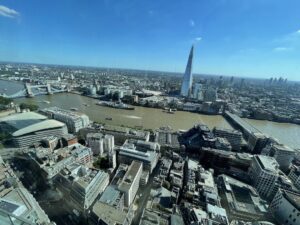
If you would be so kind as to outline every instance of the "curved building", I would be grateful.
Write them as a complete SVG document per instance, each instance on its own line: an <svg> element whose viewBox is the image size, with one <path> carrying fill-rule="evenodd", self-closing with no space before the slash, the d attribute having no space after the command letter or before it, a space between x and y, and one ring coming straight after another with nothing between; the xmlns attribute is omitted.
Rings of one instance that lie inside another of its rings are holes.
<svg viewBox="0 0 300 225"><path fill-rule="evenodd" d="M4 132L10 134L16 147L27 147L42 140L43 138L51 136L55 136L60 137L67 134L67 128L65 124L56 120L49 120L46 116L33 112L28 112L24 113L20 113L11 115L0 119L0 128L1 132Z"/></svg>

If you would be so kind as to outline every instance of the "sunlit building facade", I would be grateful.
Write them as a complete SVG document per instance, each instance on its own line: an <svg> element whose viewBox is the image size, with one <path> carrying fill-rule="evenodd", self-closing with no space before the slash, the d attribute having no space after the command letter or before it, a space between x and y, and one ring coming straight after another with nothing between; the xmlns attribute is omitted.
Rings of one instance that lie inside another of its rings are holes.
<svg viewBox="0 0 300 225"><path fill-rule="evenodd" d="M192 71L193 57L194 46L192 46L190 52L186 68L181 88L181 95L187 97L191 94L192 85L193 81Z"/></svg>

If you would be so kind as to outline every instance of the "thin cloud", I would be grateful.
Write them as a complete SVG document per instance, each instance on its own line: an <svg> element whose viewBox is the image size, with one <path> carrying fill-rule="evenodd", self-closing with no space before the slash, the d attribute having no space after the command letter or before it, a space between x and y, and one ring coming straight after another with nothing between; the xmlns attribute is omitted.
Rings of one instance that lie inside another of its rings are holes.
<svg viewBox="0 0 300 225"><path fill-rule="evenodd" d="M196 26L195 25L195 21L192 19L189 20L189 25L192 27Z"/></svg>
<svg viewBox="0 0 300 225"><path fill-rule="evenodd" d="M19 12L16 11L16 10L8 8L8 7L1 5L0 6L0 16L11 18L16 18L20 15Z"/></svg>
<svg viewBox="0 0 300 225"><path fill-rule="evenodd" d="M292 32L277 38L278 39L274 39L272 42L275 46L276 47L272 50L281 51L286 51L290 50L297 49L300 47L300 30L298 30L293 32Z"/></svg>
<svg viewBox="0 0 300 225"><path fill-rule="evenodd" d="M202 39L202 37L196 37L195 40L197 42L201 41Z"/></svg>
<svg viewBox="0 0 300 225"><path fill-rule="evenodd" d="M276 47L272 50L275 52L283 52L290 51L293 49L289 47Z"/></svg>

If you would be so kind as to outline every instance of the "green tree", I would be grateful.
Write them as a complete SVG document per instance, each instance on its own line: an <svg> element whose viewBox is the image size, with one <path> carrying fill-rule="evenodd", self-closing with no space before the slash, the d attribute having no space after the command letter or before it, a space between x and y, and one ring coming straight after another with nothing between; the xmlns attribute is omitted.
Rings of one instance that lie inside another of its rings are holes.
<svg viewBox="0 0 300 225"><path fill-rule="evenodd" d="M11 103L13 101L11 99L3 97L4 96L0 96L0 105L7 105Z"/></svg>
<svg viewBox="0 0 300 225"><path fill-rule="evenodd" d="M108 169L109 167L109 163L108 158L103 157L99 157L93 164L94 166L95 167L99 169Z"/></svg>
<svg viewBox="0 0 300 225"><path fill-rule="evenodd" d="M39 108L36 104L28 103L21 103L20 106L21 111L23 109L29 109L31 111L35 111Z"/></svg>

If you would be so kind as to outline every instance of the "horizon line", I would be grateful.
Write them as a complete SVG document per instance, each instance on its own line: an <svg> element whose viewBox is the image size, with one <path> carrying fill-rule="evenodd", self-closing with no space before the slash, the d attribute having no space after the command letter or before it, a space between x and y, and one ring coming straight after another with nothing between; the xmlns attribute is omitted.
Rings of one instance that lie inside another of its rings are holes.
<svg viewBox="0 0 300 225"><path fill-rule="evenodd" d="M124 70L141 71L146 72L146 71L159 73L180 74L184 75L184 70L183 72L167 71L154 70L138 69L130 68L110 67L94 66L80 65L60 64L47 63L27 62L7 61L0 60L0 64L6 63L19 64L32 64L41 65L56 66L67 67L67 66L71 67L75 67L103 69L109 69ZM253 76L239 76L235 75L217 74L195 73L192 73L194 77L195 76L215 76L230 77L228 78L233 77L243 79L248 79L267 80L273 78L279 78L280 76L279 77L273 76L268 77L270 78L264 78ZM291 80L287 79L288 81L293 82L300 82L300 80Z"/></svg>

